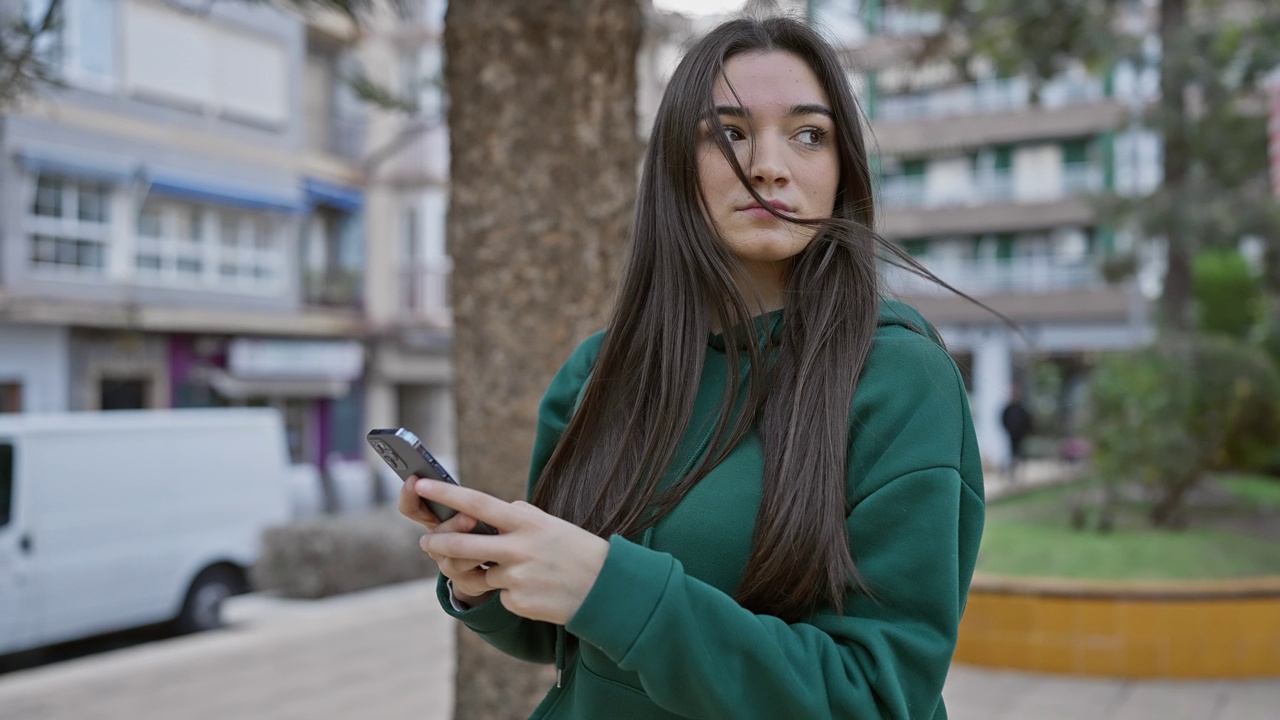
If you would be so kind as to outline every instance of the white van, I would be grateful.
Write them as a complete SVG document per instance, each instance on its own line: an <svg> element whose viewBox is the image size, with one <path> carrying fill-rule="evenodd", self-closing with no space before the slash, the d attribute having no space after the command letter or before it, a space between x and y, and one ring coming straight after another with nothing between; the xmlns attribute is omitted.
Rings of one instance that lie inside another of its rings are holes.
<svg viewBox="0 0 1280 720"><path fill-rule="evenodd" d="M289 461L282 420L277 410L230 408L0 416L0 654L132 627L173 620L182 632L218 626L222 599L247 587L246 570L257 560L263 529L289 520Z"/></svg>

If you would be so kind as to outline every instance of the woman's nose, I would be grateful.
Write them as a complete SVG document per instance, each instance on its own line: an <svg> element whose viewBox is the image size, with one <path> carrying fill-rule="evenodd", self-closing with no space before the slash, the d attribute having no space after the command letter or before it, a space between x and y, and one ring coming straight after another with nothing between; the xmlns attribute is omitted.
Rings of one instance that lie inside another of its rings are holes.
<svg viewBox="0 0 1280 720"><path fill-rule="evenodd" d="M783 184L789 180L789 170L785 161L783 144L777 140L769 138L763 138L754 143L751 149L752 156L750 160L750 176L754 183L768 186L772 185Z"/></svg>

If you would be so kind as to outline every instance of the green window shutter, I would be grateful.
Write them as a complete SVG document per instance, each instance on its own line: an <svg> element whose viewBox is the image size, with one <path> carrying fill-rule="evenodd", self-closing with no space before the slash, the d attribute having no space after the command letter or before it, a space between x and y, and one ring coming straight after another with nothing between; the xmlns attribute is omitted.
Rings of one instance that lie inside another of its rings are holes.
<svg viewBox="0 0 1280 720"><path fill-rule="evenodd" d="M865 91L863 99L863 111L868 118L873 119L877 117L878 101L878 73L873 70L865 73L864 78L864 85Z"/></svg>
<svg viewBox="0 0 1280 720"><path fill-rule="evenodd" d="M913 257L918 258L925 257L928 253L929 241L925 239L915 239L911 240L906 240L902 242L903 249Z"/></svg>
<svg viewBox="0 0 1280 720"><path fill-rule="evenodd" d="M905 160L901 162L901 172L902 176L919 177L926 175L926 161L921 159Z"/></svg>
<svg viewBox="0 0 1280 720"><path fill-rule="evenodd" d="M993 148L995 159L995 170L1008 170L1012 168L1013 149L1012 146L1005 145Z"/></svg>
<svg viewBox="0 0 1280 720"><path fill-rule="evenodd" d="M1063 162L1067 164L1076 164L1088 162L1088 141L1086 138L1068 141L1062 143Z"/></svg>
<svg viewBox="0 0 1280 720"><path fill-rule="evenodd" d="M1001 234L996 236L997 244L997 249L996 256L998 260L1010 260L1013 256L1017 238L1012 234Z"/></svg>
<svg viewBox="0 0 1280 720"><path fill-rule="evenodd" d="M1107 132L1102 135L1100 140L1101 144L1101 151L1103 167L1103 187L1107 190L1115 190L1115 134L1112 132Z"/></svg>

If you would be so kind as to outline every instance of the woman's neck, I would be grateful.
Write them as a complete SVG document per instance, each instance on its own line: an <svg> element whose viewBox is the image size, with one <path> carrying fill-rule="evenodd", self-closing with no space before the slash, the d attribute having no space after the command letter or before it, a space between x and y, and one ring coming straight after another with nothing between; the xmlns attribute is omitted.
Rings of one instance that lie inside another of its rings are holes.
<svg viewBox="0 0 1280 720"><path fill-rule="evenodd" d="M752 317L768 313L785 307L784 280L785 269L779 267L779 263L743 263L743 273L738 279L738 287L742 297L746 300L748 313ZM725 327L722 319L713 313L710 319L710 328L713 333L721 333Z"/></svg>

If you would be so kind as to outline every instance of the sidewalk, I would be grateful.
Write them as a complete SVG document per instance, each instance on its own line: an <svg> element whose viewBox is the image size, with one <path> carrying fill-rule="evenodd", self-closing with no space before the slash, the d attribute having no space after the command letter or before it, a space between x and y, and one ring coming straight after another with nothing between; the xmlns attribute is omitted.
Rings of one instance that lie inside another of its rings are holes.
<svg viewBox="0 0 1280 720"><path fill-rule="evenodd" d="M160 642L0 676L0 720L376 720L380 719L449 720L452 716L454 625L436 604L431 582L414 582L321 601L290 601L254 596L234 599L228 606L229 629ZM952 720L1271 720L1280 708L1280 681L1171 683L1086 680L953 667L945 692Z"/></svg>

